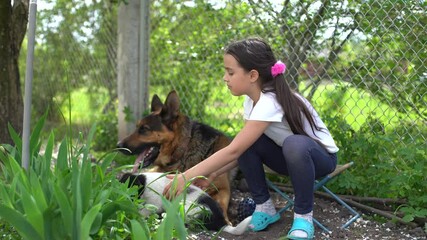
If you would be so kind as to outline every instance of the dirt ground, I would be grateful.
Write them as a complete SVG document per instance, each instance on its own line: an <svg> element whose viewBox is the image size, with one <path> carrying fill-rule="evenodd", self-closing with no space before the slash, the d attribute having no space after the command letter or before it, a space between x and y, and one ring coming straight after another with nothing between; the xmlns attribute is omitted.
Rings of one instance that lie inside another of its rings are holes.
<svg viewBox="0 0 427 240"><path fill-rule="evenodd" d="M422 227L414 228L409 228L401 224L396 224L391 222L385 223L381 223L371 220L358 209L355 209L363 215L345 229L340 229L341 225L348 221L351 217L350 213L344 208L336 202L317 197L315 197L314 217L332 231L331 233L326 233L316 225L315 230L315 239L361 239L365 240L390 239L410 240L427 239L427 236ZM269 226L266 230L259 232L247 232L240 236L236 236L226 233L220 233L219 236L206 233L199 233L191 235L188 239L193 239L202 240L207 239L234 240L271 240L280 239L287 235L292 223L293 212L289 210L283 212L279 221ZM238 202L251 195L247 192L243 192L237 189L233 191L230 205L229 214L230 219L236 224ZM271 194L276 207L279 208L286 205L286 201L276 193L272 192Z"/></svg>

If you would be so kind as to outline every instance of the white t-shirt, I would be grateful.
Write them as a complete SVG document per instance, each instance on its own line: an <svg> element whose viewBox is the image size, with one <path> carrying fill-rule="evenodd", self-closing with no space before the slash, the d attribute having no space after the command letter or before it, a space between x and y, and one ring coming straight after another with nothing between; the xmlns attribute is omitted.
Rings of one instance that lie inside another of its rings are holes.
<svg viewBox="0 0 427 240"><path fill-rule="evenodd" d="M277 145L282 146L283 142L288 136L293 135L293 133L287 121L283 117L284 112L276 99L275 93L270 92L262 93L259 100L254 107L252 99L246 96L244 103L244 119L246 120L267 121L271 123L265 131L264 134L273 140ZM320 141L329 153L336 153L339 149L336 145L329 131L312 106L306 99L298 95L297 95L306 105L313 116L315 122L321 131L314 129L315 135L306 117L303 114L303 124L305 132L311 137Z"/></svg>

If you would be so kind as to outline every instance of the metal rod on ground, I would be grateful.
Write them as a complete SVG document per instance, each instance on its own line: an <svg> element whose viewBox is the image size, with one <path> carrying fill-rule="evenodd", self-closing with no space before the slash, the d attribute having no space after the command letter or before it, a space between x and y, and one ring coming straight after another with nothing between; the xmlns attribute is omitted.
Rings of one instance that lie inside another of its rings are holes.
<svg viewBox="0 0 427 240"><path fill-rule="evenodd" d="M33 69L34 48L35 42L36 10L37 12L37 0L30 0L29 13L29 22L27 40L28 41L27 48L26 71L24 102L23 130L22 147L22 167L28 171L29 165L30 155L30 131L31 113L32 91Z"/></svg>

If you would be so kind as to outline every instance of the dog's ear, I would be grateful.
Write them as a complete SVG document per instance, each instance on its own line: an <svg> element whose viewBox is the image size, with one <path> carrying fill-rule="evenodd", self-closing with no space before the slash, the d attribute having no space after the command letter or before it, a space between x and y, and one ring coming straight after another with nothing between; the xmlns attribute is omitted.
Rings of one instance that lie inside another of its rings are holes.
<svg viewBox="0 0 427 240"><path fill-rule="evenodd" d="M180 107L180 101L177 93L175 92L177 91L171 91L168 95L166 99L165 104L163 107L161 114L162 117L166 124L170 124L177 116L178 118Z"/></svg>
<svg viewBox="0 0 427 240"><path fill-rule="evenodd" d="M120 179L119 181L122 183L124 183L129 179L130 179L129 184L130 186L131 184L131 183L133 179L132 180L133 175L130 173L124 173Z"/></svg>
<svg viewBox="0 0 427 240"><path fill-rule="evenodd" d="M131 187L135 185L138 186L138 196L141 196L144 190L146 183L146 179L145 175L141 174L139 174L125 173L120 179L119 181L122 183L125 183L129 178L128 187Z"/></svg>
<svg viewBox="0 0 427 240"><path fill-rule="evenodd" d="M145 176L141 174L139 174L125 173L120 179L119 181L122 183L125 183L129 178L129 187L134 186L132 185L142 186L140 185L144 186L145 184Z"/></svg>
<svg viewBox="0 0 427 240"><path fill-rule="evenodd" d="M151 112L161 112L159 111L163 108L163 104L157 94L155 94L152 99L151 104Z"/></svg>

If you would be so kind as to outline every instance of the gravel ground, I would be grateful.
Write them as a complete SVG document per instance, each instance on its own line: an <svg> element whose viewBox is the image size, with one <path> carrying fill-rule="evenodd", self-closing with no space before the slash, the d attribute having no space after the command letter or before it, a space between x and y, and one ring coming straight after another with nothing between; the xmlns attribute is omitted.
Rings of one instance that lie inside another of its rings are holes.
<svg viewBox="0 0 427 240"><path fill-rule="evenodd" d="M365 240L390 239L406 239L410 240L427 239L427 235L422 227L414 228L410 228L404 225L390 222L385 223L381 223L368 219L368 217L362 214L362 216L345 229L339 228L351 218L350 212L336 202L317 197L315 198L314 217L332 231L330 234L323 231L319 227L315 226L315 239L361 239ZM288 234L287 233L291 227L293 212L288 210L283 212L279 221L269 226L266 230L259 232L247 232L240 236L236 236L226 233L221 233L215 235L204 232L191 235L188 239L195 239L202 240L207 239L234 240L259 240L264 239L269 240L280 239ZM245 198L250 196L248 192L243 192L239 190L233 190L229 211L229 217L236 225L238 203ZM275 205L278 209L287 204L277 193L273 192L271 194Z"/></svg>

